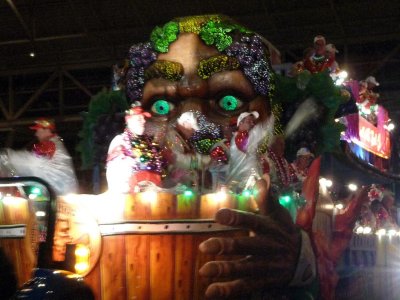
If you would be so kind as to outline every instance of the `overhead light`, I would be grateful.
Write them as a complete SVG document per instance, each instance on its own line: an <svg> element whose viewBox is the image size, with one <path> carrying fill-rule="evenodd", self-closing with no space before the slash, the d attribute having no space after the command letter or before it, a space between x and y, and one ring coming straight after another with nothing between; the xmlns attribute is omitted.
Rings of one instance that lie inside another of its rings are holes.
<svg viewBox="0 0 400 300"><path fill-rule="evenodd" d="M31 51L29 54L30 57L35 57L35 55L36 55L34 51Z"/></svg>
<svg viewBox="0 0 400 300"><path fill-rule="evenodd" d="M392 123L389 123L387 126L387 130L390 131L394 129L395 127L396 126Z"/></svg>

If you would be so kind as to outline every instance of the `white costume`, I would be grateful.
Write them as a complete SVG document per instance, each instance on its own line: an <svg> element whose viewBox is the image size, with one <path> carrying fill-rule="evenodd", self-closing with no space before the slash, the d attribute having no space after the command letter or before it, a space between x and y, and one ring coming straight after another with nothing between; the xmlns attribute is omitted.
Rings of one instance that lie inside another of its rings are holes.
<svg viewBox="0 0 400 300"><path fill-rule="evenodd" d="M5 149L5 153L2 154L0 160L1 166L4 172L4 168L8 169L8 176L31 176L38 177L49 183L57 195L64 195L68 193L76 193L78 190L78 185L73 166L72 160L59 136L55 135L48 140L55 144L55 151L52 157L40 156L33 152L25 150L19 150Z"/></svg>
<svg viewBox="0 0 400 300"><path fill-rule="evenodd" d="M244 188L249 185L254 184L256 180L260 179L263 175L261 162L257 154L257 150L261 142L268 136L271 137L268 139L272 141L274 125L274 119L272 115L267 121L257 123L249 132L247 147L246 152L241 151L237 146L235 140L237 132L232 137L230 148L229 169L227 179L227 183L237 183L240 187Z"/></svg>

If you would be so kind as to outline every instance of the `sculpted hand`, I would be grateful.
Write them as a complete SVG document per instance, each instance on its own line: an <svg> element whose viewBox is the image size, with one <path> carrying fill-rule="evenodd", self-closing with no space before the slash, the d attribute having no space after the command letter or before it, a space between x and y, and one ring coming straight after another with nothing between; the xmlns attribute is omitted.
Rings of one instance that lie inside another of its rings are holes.
<svg viewBox="0 0 400 300"><path fill-rule="evenodd" d="M206 299L229 299L259 291L263 289L282 287L287 286L293 277L295 271L301 243L300 232L293 223L287 211L277 203L273 209L269 208L270 213L265 216L225 208L218 211L215 218L218 223L249 230L251 234L247 237L231 238L211 238L200 244L199 248L204 254L223 255L244 255L243 259L227 261L212 261L205 264L199 271L200 275L222 281L210 284L206 291Z"/></svg>

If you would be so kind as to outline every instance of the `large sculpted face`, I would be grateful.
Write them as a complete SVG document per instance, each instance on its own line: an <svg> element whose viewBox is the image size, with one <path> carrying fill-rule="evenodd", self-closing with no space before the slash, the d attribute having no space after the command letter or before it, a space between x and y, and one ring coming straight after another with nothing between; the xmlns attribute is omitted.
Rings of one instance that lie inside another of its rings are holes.
<svg viewBox="0 0 400 300"><path fill-rule="evenodd" d="M273 76L269 63L268 53L259 36L252 33L241 33L239 29L231 31L220 16L202 16L185 18L168 23L162 28L164 36L173 31L172 38L163 38L156 39L157 28L152 32L153 43L132 47L130 51L131 67L127 74L127 87L128 95L132 101L140 100L143 108L152 113L151 123L157 132L153 135L166 136L159 131L167 131L170 125L176 123L176 119L185 112L192 111L205 120L221 127L225 135L229 138L229 124L242 112L252 110L258 111L260 115L260 120L264 120L270 116L270 99L273 89ZM216 42L207 46L207 34L211 35L216 31L224 33L226 29L225 38L231 39L222 46ZM159 46L156 42L164 42L164 47ZM189 30L187 24L193 25Z"/></svg>

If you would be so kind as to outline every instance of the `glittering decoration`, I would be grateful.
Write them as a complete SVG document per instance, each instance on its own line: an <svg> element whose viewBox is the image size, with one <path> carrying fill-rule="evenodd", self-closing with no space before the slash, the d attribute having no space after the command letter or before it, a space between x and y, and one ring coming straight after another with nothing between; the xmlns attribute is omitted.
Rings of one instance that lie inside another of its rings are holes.
<svg viewBox="0 0 400 300"><path fill-rule="evenodd" d="M49 140L45 141L42 141L34 144L32 150L36 155L41 157L52 158L54 155L56 150L56 146L54 142Z"/></svg>
<svg viewBox="0 0 400 300"><path fill-rule="evenodd" d="M201 61L198 68L198 74L202 79L206 79L210 77L214 74L220 72L224 70L234 70L238 69L240 65L238 60L236 58L227 56L228 55L218 55Z"/></svg>
<svg viewBox="0 0 400 300"><path fill-rule="evenodd" d="M136 162L133 168L133 171L138 171L142 170L151 171L158 173L162 175L165 173L166 163L163 157L159 147L157 143L153 142L152 137L145 135L138 136L133 134L126 128L123 134L123 138L126 143L131 146L128 148L124 148L124 155L133 158Z"/></svg>
<svg viewBox="0 0 400 300"><path fill-rule="evenodd" d="M220 51L225 50L232 42L232 37L228 33L234 29L223 24L214 22L215 21L208 21L206 25L202 27L200 32L200 36L204 42L208 45L213 45Z"/></svg>
<svg viewBox="0 0 400 300"><path fill-rule="evenodd" d="M246 154L247 148L249 137L249 132L247 131L238 131L235 137L235 143L238 149Z"/></svg>
<svg viewBox="0 0 400 300"><path fill-rule="evenodd" d="M194 33L198 35L200 34L201 28L206 22L210 21L217 22L221 22L223 18L222 17L221 15L206 15L204 16L194 16L182 18L179 18L175 20L179 23L179 31L181 32Z"/></svg>
<svg viewBox="0 0 400 300"><path fill-rule="evenodd" d="M170 111L170 104L165 100L160 99L160 100L155 101L155 102L152 107L152 109L153 111L160 115L167 115Z"/></svg>
<svg viewBox="0 0 400 300"><path fill-rule="evenodd" d="M268 157L270 158L274 165L277 175L282 186L283 187L287 187L291 184L298 181L295 171L292 166L288 163L284 157L276 155L274 151L272 149L268 148L267 149Z"/></svg>
<svg viewBox="0 0 400 300"><path fill-rule="evenodd" d="M219 101L219 105L226 111L235 111L238 107L240 104L239 100L235 97L231 95L226 95Z"/></svg>
<svg viewBox="0 0 400 300"><path fill-rule="evenodd" d="M260 156L266 152L269 146L269 145L271 138L270 134L266 134L260 143L257 149L257 154Z"/></svg>
<svg viewBox="0 0 400 300"><path fill-rule="evenodd" d="M166 24L162 27L156 27L153 31L150 38L151 42L132 46L129 52L130 67L127 73L127 94L131 100L139 100L142 96L142 92L145 80L155 77L161 77L171 80L181 80L183 72L177 65L161 63L145 73L145 71L158 57L155 51L163 53L168 52L169 45L176 40L180 32L190 32L198 34L207 45L212 45L229 57L225 59L223 55L216 56L211 63L199 66L199 76L205 80L220 70L233 70L241 67L246 77L253 85L256 93L271 98L275 90L275 75L269 61L269 53L260 36L237 24L226 16L209 15L207 16L196 16L180 18Z"/></svg>
<svg viewBox="0 0 400 300"><path fill-rule="evenodd" d="M170 22L166 23L162 28L157 26L152 32L150 38L150 40L155 50L159 52L164 53L168 52L169 45L174 41L176 40L179 33L179 27L178 23L174 22Z"/></svg>
<svg viewBox="0 0 400 300"><path fill-rule="evenodd" d="M257 93L271 98L275 89L275 75L270 64L268 51L263 44L261 37L256 34L249 35L248 34L240 36L239 40L233 42L225 51L226 54L237 58L246 76L253 85Z"/></svg>
<svg viewBox="0 0 400 300"><path fill-rule="evenodd" d="M220 126L208 121L204 115L200 115L197 113L198 116L197 119L199 129L194 132L194 134L190 137L189 141L197 153L204 154L209 154L212 148L215 144L223 139L223 132Z"/></svg>
<svg viewBox="0 0 400 300"><path fill-rule="evenodd" d="M280 121L281 119L282 114L283 110L282 105L279 103L274 103L271 109L275 119L274 128L274 134L277 135L282 135L283 133L283 127Z"/></svg>
<svg viewBox="0 0 400 300"><path fill-rule="evenodd" d="M129 53L130 68L127 72L126 79L126 88L128 97L133 101L138 100L142 98L142 92L145 81L144 76L144 70L152 63L156 60L157 56L152 48L150 43L141 43L134 45L130 48Z"/></svg>
<svg viewBox="0 0 400 300"><path fill-rule="evenodd" d="M183 67L180 63L162 60L159 60L155 62L145 71L145 80L148 80L152 78L163 78L172 81L179 81L182 77L184 72Z"/></svg>
<svg viewBox="0 0 400 300"><path fill-rule="evenodd" d="M227 154L222 146L218 146L213 149L212 149L210 153L210 157L215 161L222 162L222 163L226 163L228 162L228 158Z"/></svg>

